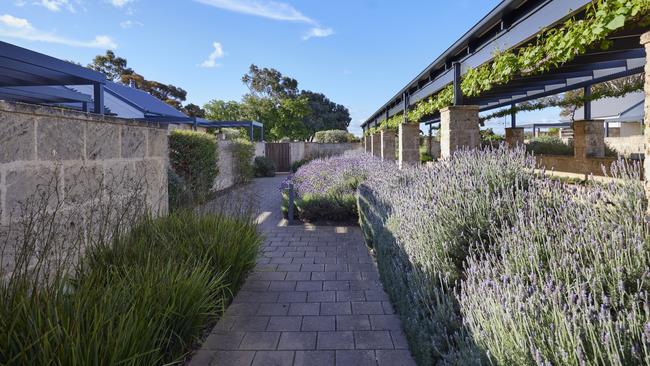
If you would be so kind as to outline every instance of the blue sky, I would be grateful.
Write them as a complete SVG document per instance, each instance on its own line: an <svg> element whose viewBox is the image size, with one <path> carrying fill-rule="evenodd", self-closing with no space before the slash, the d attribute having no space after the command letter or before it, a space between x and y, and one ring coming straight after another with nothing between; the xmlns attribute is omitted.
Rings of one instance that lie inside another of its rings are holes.
<svg viewBox="0 0 650 366"><path fill-rule="evenodd" d="M87 64L97 55L109 48L128 60L129 66L147 78L179 86L188 91L188 101L201 105L212 99L238 100L247 90L240 80L252 62L263 67L272 67L298 80L300 88L324 93L332 100L349 108L353 119L350 130L359 134L359 124L409 81L497 4L497 0L416 1L344 0L156 0L0 0L0 39L24 47L60 58ZM518 122L542 121L553 117L553 110L519 115ZM501 119L490 124L500 130L504 123Z"/></svg>

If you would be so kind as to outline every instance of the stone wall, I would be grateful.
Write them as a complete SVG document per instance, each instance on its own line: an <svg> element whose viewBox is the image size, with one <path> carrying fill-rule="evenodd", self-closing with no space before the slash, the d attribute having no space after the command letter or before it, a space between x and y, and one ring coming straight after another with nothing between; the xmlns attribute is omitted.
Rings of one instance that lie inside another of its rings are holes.
<svg viewBox="0 0 650 366"><path fill-rule="evenodd" d="M213 188L214 191L218 191L226 189L234 185L235 176L234 171L234 163L235 161L233 153L231 149L232 142L223 138L223 135L218 135L217 140L217 151L218 155L217 162L218 174L214 181Z"/></svg>
<svg viewBox="0 0 650 366"><path fill-rule="evenodd" d="M535 157L538 168L562 172L582 174L590 174L602 176L609 174L611 165L618 159L609 157L593 157L581 159L566 155L535 155ZM605 172L602 171L604 167Z"/></svg>
<svg viewBox="0 0 650 366"><path fill-rule="evenodd" d="M147 211L154 215L165 215L168 210L168 186L167 182L168 142L166 128L122 119L49 107L0 101L0 246L5 246L1 263L6 270L14 264L14 254L23 248L24 238L28 233L37 244L55 241L67 248L84 245L117 229L125 230ZM36 231L34 224L42 228Z"/></svg>

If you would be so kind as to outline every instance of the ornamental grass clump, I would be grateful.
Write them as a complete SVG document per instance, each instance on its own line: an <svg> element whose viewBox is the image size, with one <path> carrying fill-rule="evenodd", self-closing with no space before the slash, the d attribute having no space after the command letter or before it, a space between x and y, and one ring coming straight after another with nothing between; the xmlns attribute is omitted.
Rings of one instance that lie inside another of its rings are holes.
<svg viewBox="0 0 650 366"><path fill-rule="evenodd" d="M502 365L619 365L650 364L650 306L648 294L650 290L650 255L648 226L645 222L646 201L638 170L618 164L612 171L621 181L582 187L570 186L548 180L540 181L530 187L521 201L523 205L510 224L493 227L486 240L496 246L491 250L479 250L468 260L465 280L461 287L460 303L464 321L477 344L486 350L494 363Z"/></svg>
<svg viewBox="0 0 650 366"><path fill-rule="evenodd" d="M308 221L323 220L340 221L357 220L356 190L359 184L373 174L397 169L394 163L384 162L377 158L366 154L354 153L348 153L341 156L315 159L300 167L294 175L289 178L293 183L297 197L295 201L298 215L302 219Z"/></svg>
<svg viewBox="0 0 650 366"><path fill-rule="evenodd" d="M359 199L360 223L367 241L375 249L381 277L402 319L413 353L419 364L426 365L440 363L473 364L485 362L487 358L483 351L475 345L463 322L456 293L464 276L464 267L471 248L478 242L486 242L490 228L512 221L519 203L517 196L529 186L534 178L534 159L525 155L523 149L509 150L503 147L497 149L465 151L458 152L450 159L426 168L413 168L400 171L393 170L374 175L359 187Z"/></svg>

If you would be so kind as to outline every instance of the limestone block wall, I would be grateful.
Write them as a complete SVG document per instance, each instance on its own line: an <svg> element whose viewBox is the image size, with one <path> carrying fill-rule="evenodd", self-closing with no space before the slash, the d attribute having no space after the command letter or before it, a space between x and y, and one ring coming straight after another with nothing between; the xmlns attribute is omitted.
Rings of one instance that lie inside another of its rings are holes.
<svg viewBox="0 0 650 366"><path fill-rule="evenodd" d="M560 155L535 155L536 162L538 168L555 171L582 174L591 174L599 176L604 176L603 168L608 175L609 174L611 165L618 159L607 157L595 157L583 158L583 159L572 156Z"/></svg>
<svg viewBox="0 0 650 366"><path fill-rule="evenodd" d="M47 245L60 261L64 257L71 261L76 260L81 249L91 241L110 238L115 232L126 230L148 211L153 215L162 215L168 212L168 141L166 128L128 120L49 107L0 101L0 241L2 268L10 272L16 264L16 258L24 258L25 252L33 245L25 246L26 239L38 247Z"/></svg>
<svg viewBox="0 0 650 366"><path fill-rule="evenodd" d="M266 143L262 141L260 142L255 142L255 152L254 156L257 157L265 156L265 147Z"/></svg>
<svg viewBox="0 0 650 366"><path fill-rule="evenodd" d="M218 157L217 162L218 174L213 185L213 190L217 191L229 188L234 185L234 181L235 177L234 172L234 157L231 148L232 142L228 140L217 138L217 147Z"/></svg>
<svg viewBox="0 0 650 366"><path fill-rule="evenodd" d="M592 120L588 121L573 121L573 133L574 155L579 158L596 157L604 157L605 153L605 131L603 121L599 120Z"/></svg>
<svg viewBox="0 0 650 366"><path fill-rule="evenodd" d="M480 140L479 117L478 115L479 107L470 105L463 105L459 106L452 106L441 109L441 154L442 158L447 158L455 151L461 148L469 148L471 149L480 147Z"/></svg>

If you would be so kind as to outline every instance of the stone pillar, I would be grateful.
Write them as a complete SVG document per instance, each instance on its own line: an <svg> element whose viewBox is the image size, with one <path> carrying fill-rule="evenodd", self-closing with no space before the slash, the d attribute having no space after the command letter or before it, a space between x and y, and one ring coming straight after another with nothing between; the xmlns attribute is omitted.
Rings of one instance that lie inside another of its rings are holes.
<svg viewBox="0 0 650 366"><path fill-rule="evenodd" d="M372 153L374 156L381 157L381 146L380 135L376 133L372 133Z"/></svg>
<svg viewBox="0 0 650 366"><path fill-rule="evenodd" d="M604 157L605 155L604 124L602 120L586 120L581 121L573 121L573 132L574 156L578 159L585 159L588 157Z"/></svg>
<svg viewBox="0 0 650 366"><path fill-rule="evenodd" d="M407 123L403 123L399 125L398 138L399 142L399 165L400 169L406 165L411 164L417 164L420 162L419 147L419 124Z"/></svg>
<svg viewBox="0 0 650 366"><path fill-rule="evenodd" d="M388 160L395 161L395 141L397 137L397 133L393 130L381 130L381 160Z"/></svg>
<svg viewBox="0 0 650 366"><path fill-rule="evenodd" d="M513 147L524 144L524 128L518 127L505 128L505 140L506 144Z"/></svg>
<svg viewBox="0 0 650 366"><path fill-rule="evenodd" d="M363 139L364 146L364 150L367 154L369 152L368 139L368 134L367 136L364 132Z"/></svg>
<svg viewBox="0 0 650 366"><path fill-rule="evenodd" d="M641 44L645 46L646 53L645 74L645 80L644 89L645 93L644 114L644 149L645 153L644 166L644 179L646 198L650 200L650 61L649 63L650 55L650 32L646 32L641 37ZM650 203L648 206L648 214L650 214Z"/></svg>
<svg viewBox="0 0 650 366"><path fill-rule="evenodd" d="M443 159L451 156L454 151L463 148L480 148L479 106L473 105L460 105L447 107L440 110L441 118L441 156Z"/></svg>

